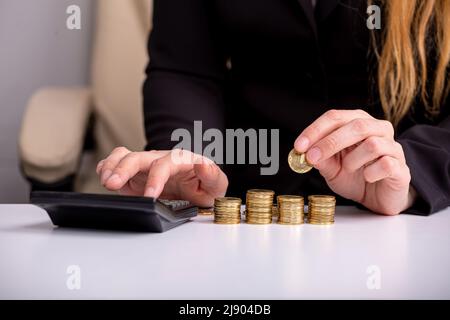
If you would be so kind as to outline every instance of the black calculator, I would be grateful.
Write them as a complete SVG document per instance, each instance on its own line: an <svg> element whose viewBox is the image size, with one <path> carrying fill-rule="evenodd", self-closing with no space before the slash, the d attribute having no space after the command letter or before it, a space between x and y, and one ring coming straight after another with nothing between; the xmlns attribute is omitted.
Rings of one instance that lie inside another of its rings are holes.
<svg viewBox="0 0 450 320"><path fill-rule="evenodd" d="M164 232L188 221L197 215L198 208L187 201L179 200L161 200L145 197L91 194L64 192L35 191L31 193L30 202L46 210L53 224L60 227L118 230L145 232Z"/></svg>

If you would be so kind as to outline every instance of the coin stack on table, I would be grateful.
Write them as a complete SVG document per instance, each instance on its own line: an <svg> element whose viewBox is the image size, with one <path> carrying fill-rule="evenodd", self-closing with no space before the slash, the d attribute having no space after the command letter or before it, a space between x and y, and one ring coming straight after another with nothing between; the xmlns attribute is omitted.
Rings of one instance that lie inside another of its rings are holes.
<svg viewBox="0 0 450 320"><path fill-rule="evenodd" d="M299 224L304 224L304 198L301 196L286 195L282 195L277 197L279 217L278 222L280 224L294 225Z"/></svg>
<svg viewBox="0 0 450 320"><path fill-rule="evenodd" d="M220 198L216 198L214 202L214 222L218 224L239 224L241 220L241 207L242 201L240 198L226 197L222 197Z"/></svg>
<svg viewBox="0 0 450 320"><path fill-rule="evenodd" d="M246 202L246 219L247 223L252 224L268 224L272 223L273 200L274 198L275 192L271 190L256 189L252 189L247 191Z"/></svg>
<svg viewBox="0 0 450 320"><path fill-rule="evenodd" d="M336 203L336 200L334 196L318 195L313 195L308 197L308 223L312 224L321 225L329 225L334 223L334 219Z"/></svg>

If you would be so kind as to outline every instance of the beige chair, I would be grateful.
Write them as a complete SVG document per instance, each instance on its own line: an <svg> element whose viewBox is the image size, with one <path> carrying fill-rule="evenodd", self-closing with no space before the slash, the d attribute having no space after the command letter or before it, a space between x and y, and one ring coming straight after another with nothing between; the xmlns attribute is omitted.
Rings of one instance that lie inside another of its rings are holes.
<svg viewBox="0 0 450 320"><path fill-rule="evenodd" d="M106 192L99 183L95 171L96 163L105 157L117 146L124 146L134 150L142 150L145 145L142 111L142 87L145 69L148 61L146 48L148 36L151 26L151 0L97 0L97 13L93 52L91 63L91 86L85 88L63 87L42 88L32 96L26 109L19 139L19 154L23 173L32 184L32 189L63 190L74 190L80 192L98 193ZM85 152L87 129L91 129L94 147L90 152Z"/></svg>

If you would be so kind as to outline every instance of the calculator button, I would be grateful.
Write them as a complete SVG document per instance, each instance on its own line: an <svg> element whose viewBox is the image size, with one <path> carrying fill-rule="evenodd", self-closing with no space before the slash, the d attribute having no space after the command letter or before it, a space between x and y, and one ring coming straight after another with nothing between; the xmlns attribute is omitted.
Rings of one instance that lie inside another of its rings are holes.
<svg viewBox="0 0 450 320"><path fill-rule="evenodd" d="M182 208L186 207L190 205L190 203L189 201L181 200L173 200L159 199L160 202L169 207L173 210L176 211Z"/></svg>

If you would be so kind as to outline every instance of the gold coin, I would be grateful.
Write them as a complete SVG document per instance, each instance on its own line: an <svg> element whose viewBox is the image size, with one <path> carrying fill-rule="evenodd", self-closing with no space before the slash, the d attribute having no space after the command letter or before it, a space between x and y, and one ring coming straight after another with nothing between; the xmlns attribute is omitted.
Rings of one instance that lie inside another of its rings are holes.
<svg viewBox="0 0 450 320"><path fill-rule="evenodd" d="M307 219L309 224L322 225L329 225L334 224L334 218L335 212L336 200L334 196L320 195L312 195L308 197L309 202L308 205L308 211L309 211Z"/></svg>
<svg viewBox="0 0 450 320"><path fill-rule="evenodd" d="M308 221L309 224L316 225L333 225L334 223L334 221L330 222L320 222L312 221Z"/></svg>
<svg viewBox="0 0 450 320"><path fill-rule="evenodd" d="M242 202L240 198L226 197L215 198L214 205L214 222L217 224L239 224L241 220L241 204Z"/></svg>
<svg viewBox="0 0 450 320"><path fill-rule="evenodd" d="M304 203L304 199L302 196L288 195L280 195L277 197L277 201L280 202L287 202L300 203Z"/></svg>
<svg viewBox="0 0 450 320"><path fill-rule="evenodd" d="M262 225L269 224L273 223L272 222L271 218L270 220L247 220L246 223L249 224Z"/></svg>
<svg viewBox="0 0 450 320"><path fill-rule="evenodd" d="M251 189L247 191L247 194L258 195L274 195L275 192L273 190L261 189Z"/></svg>
<svg viewBox="0 0 450 320"><path fill-rule="evenodd" d="M290 167L294 172L302 174L309 172L313 167L308 163L306 159L306 155L303 153L299 153L294 150L296 149L293 149L289 154L288 159L288 163Z"/></svg>
<svg viewBox="0 0 450 320"><path fill-rule="evenodd" d="M251 189L247 191L246 198L246 209L245 214L246 218L246 222L250 224L268 224L272 223L273 207L273 201L275 193L273 190L257 189Z"/></svg>
<svg viewBox="0 0 450 320"><path fill-rule="evenodd" d="M278 208L279 214L278 223L285 225L296 225L304 223L304 198L300 196L290 195L279 195L277 198Z"/></svg>
<svg viewBox="0 0 450 320"><path fill-rule="evenodd" d="M241 204L242 200L240 198L230 197L220 197L215 199L215 203L220 203L237 204Z"/></svg>
<svg viewBox="0 0 450 320"><path fill-rule="evenodd" d="M309 202L310 201L322 203L334 203L336 202L336 198L334 196L322 195L312 195L308 196L308 198Z"/></svg>
<svg viewBox="0 0 450 320"><path fill-rule="evenodd" d="M280 219L277 223L281 225L300 225L305 223L302 221L298 221L290 222L280 221Z"/></svg>
<svg viewBox="0 0 450 320"><path fill-rule="evenodd" d="M198 214L201 215L213 215L214 213L214 209L212 208L198 208Z"/></svg>
<svg viewBox="0 0 450 320"><path fill-rule="evenodd" d="M240 220L235 220L225 221L215 220L214 222L217 224L227 225L236 224L240 224Z"/></svg>

